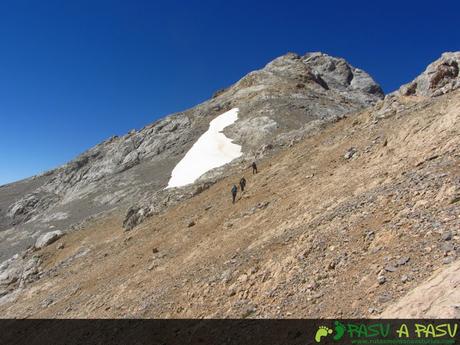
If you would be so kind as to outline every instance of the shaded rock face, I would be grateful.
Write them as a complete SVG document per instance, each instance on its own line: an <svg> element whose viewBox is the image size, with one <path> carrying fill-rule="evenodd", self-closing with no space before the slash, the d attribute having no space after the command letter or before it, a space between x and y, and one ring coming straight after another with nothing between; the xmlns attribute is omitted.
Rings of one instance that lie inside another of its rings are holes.
<svg viewBox="0 0 460 345"><path fill-rule="evenodd" d="M429 97L434 96L438 96L447 93L460 87L460 77L459 73L460 59L460 52L449 52L442 54L441 58L430 64L424 72L413 81L403 86L399 89L399 93L405 96L425 96Z"/></svg>
<svg viewBox="0 0 460 345"><path fill-rule="evenodd" d="M129 228L157 209L158 197L176 200L176 191L160 192L167 184L172 170L196 141L208 128L209 122L222 113L236 107L240 108L238 121L224 130L225 135L241 146L244 154L243 159L268 152L262 147L281 145L292 140L293 133L300 134L304 127L332 120L370 105L383 97L383 92L367 73L350 65L343 59L332 57L322 53L310 53L303 56L289 53L274 60L261 69L250 73L234 84L215 93L213 98L186 111L170 115L139 130L133 130L121 137L115 136L93 147L65 165L41 175L0 188L0 260L6 259L19 250L33 244L36 237L54 226L64 230L69 226L91 216L116 208L128 209L142 200L153 200L148 206L134 206L136 210L131 209L130 221L125 224ZM218 169L206 175L214 179L224 170ZM14 236L7 235L5 231L15 226Z"/></svg>

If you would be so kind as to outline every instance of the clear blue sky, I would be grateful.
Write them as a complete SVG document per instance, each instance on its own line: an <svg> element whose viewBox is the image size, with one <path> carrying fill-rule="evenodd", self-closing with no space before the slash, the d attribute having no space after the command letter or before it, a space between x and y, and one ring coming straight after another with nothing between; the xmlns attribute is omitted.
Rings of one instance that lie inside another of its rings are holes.
<svg viewBox="0 0 460 345"><path fill-rule="evenodd" d="M128 0L124 1L2 0L0 7L0 184L23 178L60 165L113 134L123 134L133 128L138 129L164 115L188 108L210 97L213 92L236 81L249 71L260 68L272 59L289 51L300 53L322 51L345 58L354 65L368 71L387 93L411 80L444 51L460 50L459 1L440 1L429 3L418 1L256 1L191 1Z"/></svg>

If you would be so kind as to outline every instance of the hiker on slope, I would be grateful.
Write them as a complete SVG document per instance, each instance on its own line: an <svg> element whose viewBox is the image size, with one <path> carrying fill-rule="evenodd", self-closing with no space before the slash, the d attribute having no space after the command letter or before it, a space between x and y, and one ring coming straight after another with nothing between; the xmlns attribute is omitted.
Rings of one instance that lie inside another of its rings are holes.
<svg viewBox="0 0 460 345"><path fill-rule="evenodd" d="M236 185L233 185L232 190L231 188L232 198L232 202L234 205L236 198L237 194L237 190L238 190Z"/></svg>
<svg viewBox="0 0 460 345"><path fill-rule="evenodd" d="M240 180L239 184L242 192L244 192L244 189L246 185L246 178L245 180L244 175Z"/></svg>
<svg viewBox="0 0 460 345"><path fill-rule="evenodd" d="M252 166L252 170L253 174L257 174L258 173L257 166L255 162L253 162L251 166Z"/></svg>

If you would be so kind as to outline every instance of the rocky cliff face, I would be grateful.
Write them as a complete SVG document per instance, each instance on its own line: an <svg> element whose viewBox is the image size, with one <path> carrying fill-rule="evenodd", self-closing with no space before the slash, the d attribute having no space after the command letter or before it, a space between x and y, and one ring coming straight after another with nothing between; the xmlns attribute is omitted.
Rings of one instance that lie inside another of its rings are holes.
<svg viewBox="0 0 460 345"><path fill-rule="evenodd" d="M398 91L399 94L406 96L438 96L454 90L460 87L460 76L459 72L460 60L460 52L445 52L440 58L429 65L424 72L411 82L401 87Z"/></svg>
<svg viewBox="0 0 460 345"><path fill-rule="evenodd" d="M308 125L329 121L372 104L383 97L383 92L368 74L350 65L343 59L332 57L322 53L310 53L303 56L289 53L272 61L260 70L252 72L230 87L219 92L211 99L189 110L168 116L140 130L134 130L121 137L113 137L85 152L71 162L37 177L0 187L0 261L32 244L40 233L56 228L63 230L90 216L115 208L126 208L152 196L161 195L162 200L171 200L171 195L161 191L166 185L172 170L201 134L206 131L210 121L218 115L234 107L240 108L239 120L223 132L242 147L244 154L242 160L292 139L289 134Z"/></svg>

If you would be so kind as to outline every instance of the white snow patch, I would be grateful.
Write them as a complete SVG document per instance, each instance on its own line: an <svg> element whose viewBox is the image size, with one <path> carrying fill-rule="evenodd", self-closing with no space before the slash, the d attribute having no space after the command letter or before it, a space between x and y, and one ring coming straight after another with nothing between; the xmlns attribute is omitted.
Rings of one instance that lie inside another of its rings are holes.
<svg viewBox="0 0 460 345"><path fill-rule="evenodd" d="M167 188L178 187L193 183L197 179L209 170L219 167L234 160L242 155L241 146L233 143L231 139L227 138L222 132L224 128L234 123L238 118L238 108L234 108L218 116L210 122L209 128L195 143L173 170L172 175L168 184Z"/></svg>

